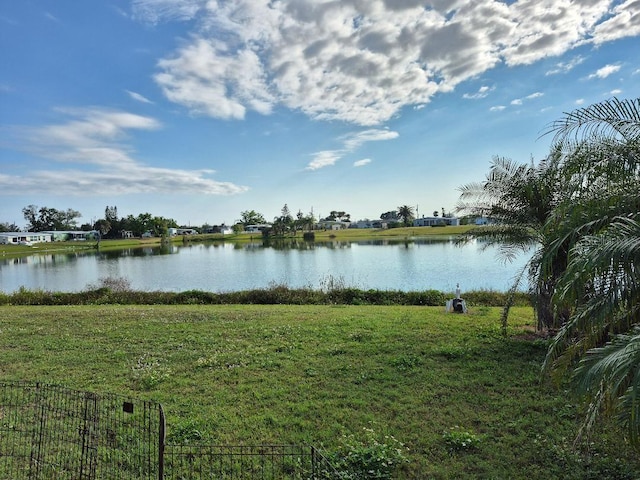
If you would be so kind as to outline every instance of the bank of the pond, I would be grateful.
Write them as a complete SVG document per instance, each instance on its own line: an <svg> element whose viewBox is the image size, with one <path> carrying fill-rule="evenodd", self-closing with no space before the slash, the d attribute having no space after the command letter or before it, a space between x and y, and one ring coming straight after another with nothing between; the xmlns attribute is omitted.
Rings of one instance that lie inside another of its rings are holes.
<svg viewBox="0 0 640 480"><path fill-rule="evenodd" d="M469 226L445 226L441 227L407 227L388 229L346 229L334 231L326 230L319 230L312 232L316 241L347 241L389 239L404 239L408 241L424 237L435 238L439 237L446 238L459 235L472 227ZM146 238L108 239L99 242L91 241L58 242L40 243L30 246L22 245L10 245L0 244L0 256L19 256L43 253L69 252L89 250L95 250L106 251L127 248L141 248L161 245L162 239L158 237ZM262 240L262 235L255 233L235 233L230 235L216 234L204 234L175 236L168 238L171 243L185 243L216 242L243 243ZM282 237L272 237L273 240L303 240L303 231L295 234Z"/></svg>
<svg viewBox="0 0 640 480"><path fill-rule="evenodd" d="M0 293L0 305L82 305L105 304L136 305L187 305L191 304L212 305L220 304L235 305L380 305L443 306L456 293L431 290L409 292L388 290L364 290L346 287L336 287L325 290L306 288L295 289L282 285L277 285L270 288L218 293L209 291L191 290L180 292L157 291L153 292L130 290L126 279L110 278L103 280L103 285L80 292L72 292L20 289L12 293ZM464 301L468 307L492 307L510 304L517 306L531 306L531 296L524 292L508 293L485 290L464 292Z"/></svg>
<svg viewBox="0 0 640 480"><path fill-rule="evenodd" d="M564 390L540 381L540 366L548 346L544 340L531 340L533 313L531 307L515 307L507 339L500 332L500 308L477 307L462 315L445 314L440 307L387 306L237 305L94 305L90 306L0 306L0 349L3 353L2 378L7 381L28 380L64 385L79 390L136 396L161 402L167 415L168 442L217 445L296 444L314 445L329 453L353 453L357 461L370 461L373 454L398 460L384 445L399 446L389 436L404 444L402 451L408 462L400 461L391 478L477 479L486 478L541 480L559 478L571 480L640 478L638 455L624 443L623 434L606 421L583 446L571 447L579 426L580 407Z"/></svg>

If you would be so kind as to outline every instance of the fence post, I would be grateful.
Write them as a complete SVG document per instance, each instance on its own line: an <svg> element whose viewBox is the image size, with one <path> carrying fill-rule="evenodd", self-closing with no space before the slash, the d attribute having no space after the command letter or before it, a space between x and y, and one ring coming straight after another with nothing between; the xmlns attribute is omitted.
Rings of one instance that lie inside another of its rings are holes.
<svg viewBox="0 0 640 480"><path fill-rule="evenodd" d="M159 418L158 445L158 480L164 480L164 458L165 440L166 424L166 420L163 409L161 404L158 404Z"/></svg>

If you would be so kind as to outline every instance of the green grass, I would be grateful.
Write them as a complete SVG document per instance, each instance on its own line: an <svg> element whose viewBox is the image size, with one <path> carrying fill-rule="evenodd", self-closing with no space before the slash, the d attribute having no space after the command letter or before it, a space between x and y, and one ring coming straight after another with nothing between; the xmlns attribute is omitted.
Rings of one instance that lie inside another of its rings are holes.
<svg viewBox="0 0 640 480"><path fill-rule="evenodd" d="M381 439L390 434L407 447L408 463L402 464L393 478L525 478L529 479L638 478L640 469L636 454L623 443L620 432L609 424L593 434L587 455L570 448L577 429L579 409L564 389L541 383L540 366L546 350L546 341L531 338L532 309L520 306L512 310L510 338L500 337L499 308L475 307L466 315L444 314L442 307L380 306L202 305L0 306L0 377L5 380L36 380L90 391L129 394L161 402L167 415L169 441L193 441L223 444L313 444L333 453L345 438L370 440L371 430Z"/></svg>

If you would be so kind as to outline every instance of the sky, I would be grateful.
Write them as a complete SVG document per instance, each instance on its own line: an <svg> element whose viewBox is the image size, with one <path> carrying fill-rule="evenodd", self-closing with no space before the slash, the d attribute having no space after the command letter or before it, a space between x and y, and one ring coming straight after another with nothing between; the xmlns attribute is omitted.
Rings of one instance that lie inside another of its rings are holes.
<svg viewBox="0 0 640 480"><path fill-rule="evenodd" d="M272 221L286 204L291 212L326 217L332 210L349 212L352 220L379 218L381 214L409 204L419 216L454 210L462 185L483 180L495 155L523 162L544 158L549 150L548 124L568 112L614 97L640 97L640 0L605 1L601 0L336 0L0 0L0 221L26 226L22 209L29 205L81 212L80 224L104 218L105 207L116 206L120 217L149 213L192 226L234 224L244 211L254 210Z"/></svg>

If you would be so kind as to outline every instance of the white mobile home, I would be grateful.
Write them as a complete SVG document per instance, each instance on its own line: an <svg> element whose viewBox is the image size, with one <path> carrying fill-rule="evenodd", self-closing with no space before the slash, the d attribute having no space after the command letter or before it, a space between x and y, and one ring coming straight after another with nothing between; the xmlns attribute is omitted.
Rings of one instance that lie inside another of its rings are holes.
<svg viewBox="0 0 640 480"><path fill-rule="evenodd" d="M52 242L52 236L50 233L40 232L0 232L0 244L13 245L30 245L36 243Z"/></svg>

